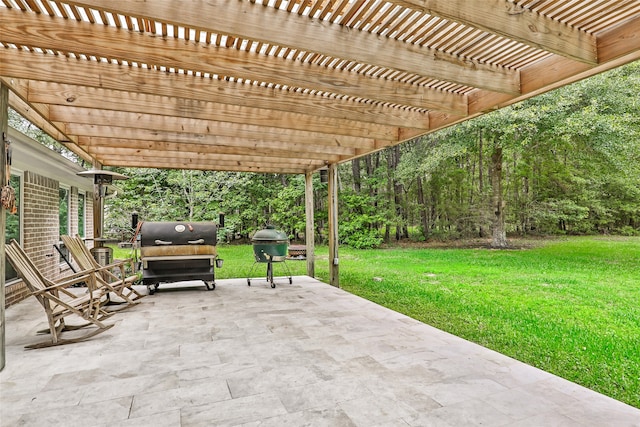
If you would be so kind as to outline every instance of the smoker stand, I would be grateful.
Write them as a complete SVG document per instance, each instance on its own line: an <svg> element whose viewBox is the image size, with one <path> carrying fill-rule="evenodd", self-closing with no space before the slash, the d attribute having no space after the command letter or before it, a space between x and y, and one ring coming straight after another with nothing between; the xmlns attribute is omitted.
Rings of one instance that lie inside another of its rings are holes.
<svg viewBox="0 0 640 427"><path fill-rule="evenodd" d="M142 261L143 267L143 283L147 286L149 294L153 295L161 283L167 283L191 280L202 280L209 291L214 290L216 286L215 281L215 267L217 255L189 255L187 256L161 256L143 257Z"/></svg>
<svg viewBox="0 0 640 427"><path fill-rule="evenodd" d="M268 254L263 252L261 256L256 255L255 257L256 261L254 263L249 273L247 280L248 286L251 286L251 279L252 273L257 264L267 264L267 272L266 279L270 284L271 288L275 288L276 284L274 283L273 268L273 263L282 263L287 270L288 276L289 284L292 284L292 276L289 268L286 263L286 256L272 256ZM262 260L266 258L266 261Z"/></svg>

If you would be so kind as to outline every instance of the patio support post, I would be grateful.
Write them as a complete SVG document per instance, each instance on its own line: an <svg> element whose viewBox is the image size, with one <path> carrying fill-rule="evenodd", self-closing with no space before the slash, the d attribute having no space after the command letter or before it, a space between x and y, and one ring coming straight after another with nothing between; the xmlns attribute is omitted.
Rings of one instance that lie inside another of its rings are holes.
<svg viewBox="0 0 640 427"><path fill-rule="evenodd" d="M339 269L338 246L338 191L337 187L338 181L338 173L337 164L330 164L328 168L328 208L329 230L329 268L330 284L336 287L340 287L339 282Z"/></svg>
<svg viewBox="0 0 640 427"><path fill-rule="evenodd" d="M95 239L103 237L103 227L104 205L103 198L100 193L101 185L95 183L94 180L93 193L93 231L94 247L102 247L102 241ZM93 169L102 169L102 165L97 162L94 162Z"/></svg>
<svg viewBox="0 0 640 427"><path fill-rule="evenodd" d="M6 268L5 251L6 229L6 215L4 206L0 206L0 268L1 272L0 281L0 370L4 369L5 363L5 302L6 298L5 291L5 274ZM8 130L8 87L0 81L0 176L5 181L6 171L7 140ZM8 184L4 181L3 185Z"/></svg>
<svg viewBox="0 0 640 427"><path fill-rule="evenodd" d="M315 277L315 256L314 209L313 180L313 172L307 172L305 175L305 205L306 227L305 234L307 269L307 275L310 277Z"/></svg>

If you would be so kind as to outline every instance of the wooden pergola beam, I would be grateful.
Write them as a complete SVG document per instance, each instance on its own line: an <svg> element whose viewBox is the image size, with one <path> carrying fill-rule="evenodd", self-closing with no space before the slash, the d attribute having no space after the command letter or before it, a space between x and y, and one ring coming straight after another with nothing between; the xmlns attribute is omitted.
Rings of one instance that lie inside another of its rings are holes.
<svg viewBox="0 0 640 427"><path fill-rule="evenodd" d="M136 126L135 122L129 121L125 123L110 124L106 123L66 123L65 128L68 133L78 136L80 141L84 137L94 138L143 139L151 141L165 141L186 144L195 142L210 143L214 144L234 137L244 141L248 144L256 144L267 147L290 147L295 150L304 148L313 152L326 152L340 154L348 154L358 149L373 149L376 140L339 136L328 139L326 135L303 131L279 132L279 129L261 128L255 126L218 123L210 123L210 132L204 133L196 133L198 129L178 128L167 125L160 129L147 129L142 126ZM128 119L133 120L130 115Z"/></svg>
<svg viewBox="0 0 640 427"><path fill-rule="evenodd" d="M233 136L209 135L116 127L107 128L103 126L79 125L69 125L79 131L78 144L87 150L97 146L126 147L130 144L137 147L141 146L147 148L170 149L173 144L182 149L200 149L204 146L213 151L220 149L253 150L272 150L285 152L287 151L304 153L312 158L319 158L324 155L335 156L353 155L357 152L355 148L327 144L323 145L309 144L303 141L293 141L271 140L264 138L251 139ZM114 133L109 136L105 136L110 130Z"/></svg>
<svg viewBox="0 0 640 427"><path fill-rule="evenodd" d="M49 113L49 120L64 122L66 133L80 135L73 130L73 124L84 124L90 126L84 128L89 130L94 126L121 127L139 129L154 129L159 131L188 133L193 134L233 136L275 140L299 141L311 144L317 143L331 146L335 145L354 148L366 148L374 146L374 139L345 135L328 135L323 133L298 130L293 130L285 132L278 128L272 127L220 122L211 120L194 119L117 111L98 110L75 107L67 107L51 106ZM92 133L84 136L100 136Z"/></svg>
<svg viewBox="0 0 640 427"><path fill-rule="evenodd" d="M391 0L392 3L438 16L495 34L574 60L593 65L598 64L598 54L596 46L596 40L594 36L570 27L562 23L533 12L528 8L517 5L511 0Z"/></svg>
<svg viewBox="0 0 640 427"><path fill-rule="evenodd" d="M12 79L2 77L0 80L5 85L11 89L9 95L9 106L33 124L45 132L72 152L85 161L91 162L92 158L85 152L77 146L77 139L74 137L65 133L63 129L64 125L52 122L47 119L48 115L48 106L41 104L34 104L26 102L27 94L25 88L19 85Z"/></svg>
<svg viewBox="0 0 640 427"><path fill-rule="evenodd" d="M340 59L367 64L375 64L398 70L494 91L515 94L520 93L517 72L468 60L463 60L450 54L361 31L354 31L341 25L275 10L265 14L264 6L254 3L213 0L198 3L198 7L186 7L180 0L156 0L151 8L146 0L109 0L108 11L205 31L230 35L279 46L285 46L307 52L315 52ZM77 6L101 9L105 7L104 1L98 0L68 1Z"/></svg>
<svg viewBox="0 0 640 427"><path fill-rule="evenodd" d="M523 91L526 95L518 97L513 97L481 90L474 91L469 94L469 116L475 116L484 112L491 111L563 86L640 59L640 18L636 18L614 28L600 35L597 44L601 59L606 60L604 64L594 67L590 65L555 55L548 57L522 69L521 74L521 79Z"/></svg>
<svg viewBox="0 0 640 427"><path fill-rule="evenodd" d="M321 166L327 162L336 162L340 160L340 156L335 155L317 154L305 152L297 152L289 150L279 150L260 147L250 148L225 147L196 144L189 145L188 152L182 144L166 142L160 143L150 143L143 141L122 140L118 141L109 140L98 145L86 146L87 152L99 158L103 158L120 154L135 156L141 155L150 156L152 152L158 153L158 157L177 158L182 158L187 155L209 159L217 159L233 161L239 156L252 159L258 157L266 161L288 161L291 165L316 163Z"/></svg>
<svg viewBox="0 0 640 427"><path fill-rule="evenodd" d="M231 76L248 80L285 85L295 88L303 88L364 98L371 94L371 99L398 102L403 99L393 97L395 89L400 88L399 83L391 83L384 80L297 61L284 61L280 58L259 54L170 38L153 37L148 34L123 30L112 27L48 17L35 14L0 8L0 41L62 52L75 52L100 58L112 58L133 63L170 67L222 76ZM419 102L418 106L432 108L447 108L459 115L464 108L461 97L434 90L426 90L404 84L405 89L398 91L400 96L408 96ZM519 93L518 73L512 72L508 74L509 83L506 92ZM58 34L74 34L74 38L62 39ZM493 86L499 85L502 79L495 78ZM480 69L478 76L483 75Z"/></svg>
<svg viewBox="0 0 640 427"><path fill-rule="evenodd" d="M133 161L130 157L120 156L116 156L105 159L104 166L131 167L140 168L140 161L143 161L151 167L159 169L181 169L204 170L212 170L232 172L271 173L294 174L304 174L311 171L301 167L297 167L274 165L269 165L262 162L256 163L240 162L232 163L216 161L202 161L191 159L180 160L178 159L161 159L153 157L140 156Z"/></svg>
<svg viewBox="0 0 640 427"><path fill-rule="evenodd" d="M356 121L349 118L338 118L287 112L182 98L173 98L154 95L142 94L44 82L25 82L28 87L28 101L34 103L45 103L53 106L109 110L136 113L145 113L153 115L212 120L223 122L272 127L295 130L306 130L314 132L369 137L392 140L397 139L398 127L379 125L364 121ZM421 122L407 120L404 126L428 130L428 114L423 113Z"/></svg>
<svg viewBox="0 0 640 427"><path fill-rule="evenodd" d="M595 67L588 64L556 55L552 55L521 69L521 80L523 95L519 96L514 96L483 90L475 90L469 93L469 109L467 118L438 112L430 112L430 128L435 130L458 123L481 114L499 109L520 101L581 80L640 59L640 18L635 18L599 35L597 43L600 58L604 63ZM401 131L400 140L405 141L421 135L420 131Z"/></svg>
<svg viewBox="0 0 640 427"><path fill-rule="evenodd" d="M108 160L118 158L126 159L132 157L137 157L149 159L153 158L161 162L173 160L178 161L196 161L204 163L229 164L242 164L254 166L260 166L261 162L280 168L293 167L304 170L314 170L321 167L325 164L324 160L315 160L306 158L286 157L282 157L271 155L224 154L192 151L181 151L159 152L150 149L132 148L124 148L96 147L92 150L99 153L99 158Z"/></svg>
<svg viewBox="0 0 640 427"><path fill-rule="evenodd" d="M366 120L378 124L421 128L424 124L424 114L390 105L408 105L423 109L434 109L462 116L467 114L467 99L465 95L450 94L416 85L410 85L395 81L365 77L355 73L344 72L340 74L344 84L341 97L264 87L245 83L144 69L104 62L68 58L62 55L48 55L14 49L0 49L0 75L16 78L109 90L140 93L158 96L215 102L248 107L271 109L277 111L319 115L335 118L349 118L353 120ZM358 99L368 99L374 101L365 102Z"/></svg>
<svg viewBox="0 0 640 427"><path fill-rule="evenodd" d="M251 141L234 138L226 138L214 137L210 142L194 143L193 139L189 142L175 142L168 139L153 141L145 139L103 138L97 137L80 137L78 143L84 150L93 155L98 155L120 149L153 150L170 152L193 151L198 153L271 156L285 158L305 158L313 160L322 160L332 162L340 161L341 156L354 155L355 149L336 149L326 148L321 151L317 148L302 144L294 146L273 141Z"/></svg>

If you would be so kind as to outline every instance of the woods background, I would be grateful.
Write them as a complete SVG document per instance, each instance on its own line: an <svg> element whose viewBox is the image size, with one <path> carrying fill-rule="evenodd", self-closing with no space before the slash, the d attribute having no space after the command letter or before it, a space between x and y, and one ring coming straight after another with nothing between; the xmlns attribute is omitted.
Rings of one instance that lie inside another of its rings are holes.
<svg viewBox="0 0 640 427"><path fill-rule="evenodd" d="M416 241L478 237L490 239L494 247L507 246L507 235L607 234L640 235L640 63L636 62L512 106L341 165L339 169L339 230L341 243L358 248L376 247L385 241L410 239ZM117 183L122 190L116 197L107 200L105 230L118 238L130 233L131 212L137 212L141 220L217 220L219 213L226 213L226 222L220 238L230 240L245 238L271 222L295 239L304 240L304 176L151 169L118 169L131 179ZM316 241L326 239L326 184L320 184L318 175L314 176ZM11 125L51 146L56 146L34 127L14 116Z"/></svg>

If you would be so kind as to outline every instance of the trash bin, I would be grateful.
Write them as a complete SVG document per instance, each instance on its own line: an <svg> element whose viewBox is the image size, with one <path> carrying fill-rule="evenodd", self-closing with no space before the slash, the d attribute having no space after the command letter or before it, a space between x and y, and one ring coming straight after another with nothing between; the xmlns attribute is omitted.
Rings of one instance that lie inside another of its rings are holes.
<svg viewBox="0 0 640 427"><path fill-rule="evenodd" d="M89 249L95 259L100 265L105 266L111 263L113 256L113 252L112 248L108 247L96 247Z"/></svg>

